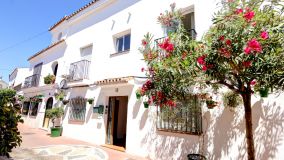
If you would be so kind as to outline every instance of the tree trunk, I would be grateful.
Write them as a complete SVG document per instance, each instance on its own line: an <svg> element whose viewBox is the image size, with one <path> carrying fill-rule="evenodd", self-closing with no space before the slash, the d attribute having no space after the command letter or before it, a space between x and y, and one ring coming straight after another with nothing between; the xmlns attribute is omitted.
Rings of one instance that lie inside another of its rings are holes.
<svg viewBox="0 0 284 160"><path fill-rule="evenodd" d="M251 102L251 94L249 93L244 93L246 94L242 94L243 101L244 105L245 113L246 131L247 150L247 152L248 160L255 160L254 140L253 136L252 123L252 119Z"/></svg>

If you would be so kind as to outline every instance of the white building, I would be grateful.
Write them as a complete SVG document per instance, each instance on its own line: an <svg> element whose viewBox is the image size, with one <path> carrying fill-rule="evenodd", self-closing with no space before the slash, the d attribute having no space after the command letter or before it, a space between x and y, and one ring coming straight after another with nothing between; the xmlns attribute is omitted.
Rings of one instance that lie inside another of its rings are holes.
<svg viewBox="0 0 284 160"><path fill-rule="evenodd" d="M54 95L62 90L66 95L64 99L70 101L65 107L65 114L63 118L63 135L101 145L114 145L123 147L127 153L149 158L166 160L173 159L185 159L188 153L199 153L204 155L209 159L246 159L246 145L243 112L241 107L234 112L222 107L210 110L203 106L201 113L195 113L195 118L191 120L187 119L188 123L186 130L172 129L159 125L157 130L158 121L156 107L152 106L147 109L143 107L142 101L137 100L135 94L136 89L143 84L145 75L141 72L141 68L146 67L138 50L144 35L148 32L154 34L156 38L164 37L163 29L157 22L157 16L166 10L173 1L167 0L95 0L73 13L63 18L50 28L52 39L51 45L29 58L30 65L29 72L22 87L22 91L27 99L23 107L23 115L26 123L36 128L49 128L48 120L45 116L45 109L63 105L61 101L56 100ZM284 155L281 151L284 147L283 143L284 133L283 120L284 114L282 96L270 95L269 99L260 100L259 96L254 97L253 114L253 121L255 136L256 159L282 159ZM198 33L197 38L201 38L203 33L209 28L217 1L193 0L176 0L177 8L183 9L187 29L194 29ZM54 84L44 84L44 77L50 74L57 76ZM28 98L43 94L43 101L31 105ZM89 98L94 98L93 104L86 103Z"/></svg>
<svg viewBox="0 0 284 160"><path fill-rule="evenodd" d="M22 86L26 76L27 76L29 72L29 68L15 68L9 76L9 88L11 88L17 91L17 94L23 94L21 88L22 90Z"/></svg>
<svg viewBox="0 0 284 160"><path fill-rule="evenodd" d="M8 88L9 87L7 83L3 80L2 81L2 77L0 77L0 90L3 89Z"/></svg>

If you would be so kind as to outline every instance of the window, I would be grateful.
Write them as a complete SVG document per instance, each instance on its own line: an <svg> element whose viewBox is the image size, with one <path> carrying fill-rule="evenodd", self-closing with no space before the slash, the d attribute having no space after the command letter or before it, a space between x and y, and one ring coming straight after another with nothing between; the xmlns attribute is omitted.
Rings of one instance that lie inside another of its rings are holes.
<svg viewBox="0 0 284 160"><path fill-rule="evenodd" d="M197 97L198 96L189 96L184 100L179 103L178 102L178 106L174 108L164 107L159 108L157 112L158 113L157 128L159 130L172 132L176 132L192 134L199 135L202 133L202 119L201 108L201 104Z"/></svg>
<svg viewBox="0 0 284 160"><path fill-rule="evenodd" d="M83 60L87 60L91 61L92 55L92 53L93 45L89 45L89 46L81 48L80 51L82 61Z"/></svg>
<svg viewBox="0 0 284 160"><path fill-rule="evenodd" d="M29 110L30 102L24 102L23 105L22 111L22 115L28 115Z"/></svg>
<svg viewBox="0 0 284 160"><path fill-rule="evenodd" d="M116 52L122 52L130 50L130 46L131 34L126 34L128 35L125 35L116 39Z"/></svg>
<svg viewBox="0 0 284 160"><path fill-rule="evenodd" d="M69 118L69 120L84 121L85 121L86 107L87 100L85 98L79 97L75 97L77 98L72 98L69 103L70 107Z"/></svg>
<svg viewBox="0 0 284 160"><path fill-rule="evenodd" d="M39 104L40 103L34 102L31 103L31 107L30 110L31 108L30 116L37 116Z"/></svg>

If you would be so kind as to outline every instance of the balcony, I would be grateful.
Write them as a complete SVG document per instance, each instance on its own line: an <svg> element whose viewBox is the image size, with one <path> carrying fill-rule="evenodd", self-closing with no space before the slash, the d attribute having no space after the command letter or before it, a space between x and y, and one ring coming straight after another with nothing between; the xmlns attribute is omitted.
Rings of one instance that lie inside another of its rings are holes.
<svg viewBox="0 0 284 160"><path fill-rule="evenodd" d="M25 78L25 80L23 88L28 88L35 87L39 86L40 75L39 74L35 74L31 76Z"/></svg>
<svg viewBox="0 0 284 160"><path fill-rule="evenodd" d="M91 62L87 60L80 60L82 61L75 62L70 64L69 74L67 80L69 81L67 82L81 81L79 80L89 79L89 69Z"/></svg>

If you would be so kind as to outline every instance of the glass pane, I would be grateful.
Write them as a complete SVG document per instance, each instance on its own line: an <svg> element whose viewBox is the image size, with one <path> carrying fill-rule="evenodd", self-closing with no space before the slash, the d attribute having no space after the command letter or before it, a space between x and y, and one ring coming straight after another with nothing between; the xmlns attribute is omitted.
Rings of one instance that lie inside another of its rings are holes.
<svg viewBox="0 0 284 160"><path fill-rule="evenodd" d="M124 39L124 51L125 51L130 49L130 45L131 35L129 34L130 35L126 35Z"/></svg>
<svg viewBox="0 0 284 160"><path fill-rule="evenodd" d="M123 50L123 37L119 38L118 37L116 44L117 48L117 52L122 52Z"/></svg>

